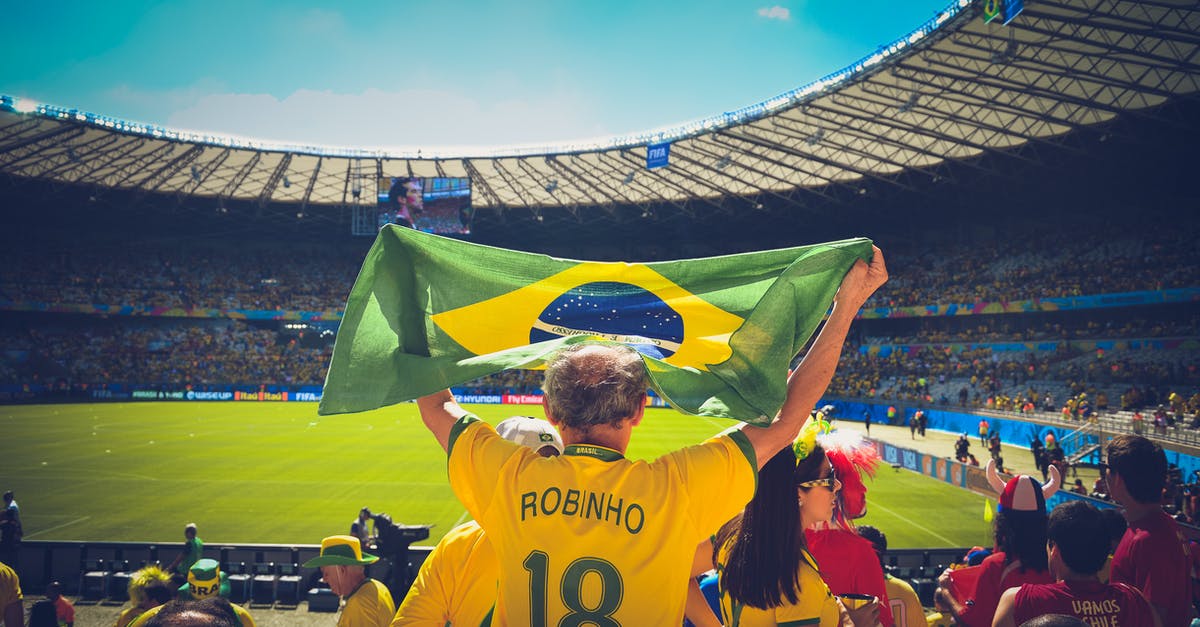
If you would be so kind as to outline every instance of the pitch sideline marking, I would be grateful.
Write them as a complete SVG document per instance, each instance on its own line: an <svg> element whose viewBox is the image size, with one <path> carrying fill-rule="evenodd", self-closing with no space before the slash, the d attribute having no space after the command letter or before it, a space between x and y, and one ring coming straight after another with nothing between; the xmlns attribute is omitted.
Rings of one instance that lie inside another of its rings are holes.
<svg viewBox="0 0 1200 627"><path fill-rule="evenodd" d="M68 522L44 529L39 530L33 533L24 535L25 538L30 538L37 535L62 528L68 526L91 519L91 516L85 516Z"/></svg>
<svg viewBox="0 0 1200 627"><path fill-rule="evenodd" d="M469 515L468 511L464 510L461 516L451 525L451 529L455 528L461 524L466 520Z"/></svg>
<svg viewBox="0 0 1200 627"><path fill-rule="evenodd" d="M955 542L904 516L880 504L872 502L869 506L878 508L887 512L900 519L938 539L942 540L951 546L956 546Z"/></svg>

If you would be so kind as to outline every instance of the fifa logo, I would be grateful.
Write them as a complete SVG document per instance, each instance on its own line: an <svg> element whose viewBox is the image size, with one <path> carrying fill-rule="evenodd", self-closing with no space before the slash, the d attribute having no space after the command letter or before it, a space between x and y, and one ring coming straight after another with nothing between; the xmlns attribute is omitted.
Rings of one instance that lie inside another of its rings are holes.
<svg viewBox="0 0 1200 627"><path fill-rule="evenodd" d="M663 159L667 157L667 149L661 146L649 148L648 158L652 160L659 159Z"/></svg>

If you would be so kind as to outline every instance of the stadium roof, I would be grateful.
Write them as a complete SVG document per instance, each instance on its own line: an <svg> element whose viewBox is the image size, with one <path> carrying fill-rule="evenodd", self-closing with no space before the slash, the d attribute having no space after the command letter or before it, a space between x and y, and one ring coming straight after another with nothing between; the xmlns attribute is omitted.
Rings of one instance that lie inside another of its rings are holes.
<svg viewBox="0 0 1200 627"><path fill-rule="evenodd" d="M762 103L672 129L613 139L601 145L553 147L479 155L406 155L346 149L272 145L252 140L187 133L0 96L0 171L16 178L223 201L338 206L373 204L376 181L385 176L470 177L475 209L562 209L578 218L584 212L604 216L603 209L671 205L687 213L696 205L720 208L732 200L780 206L865 191L865 184L908 189L913 174L936 180L946 163L968 163L994 152L1020 156L1027 147L1056 146L1074 131L1128 115L1154 116L1157 106L1179 99L1194 99L1199 87L1200 6L1189 0L1028 0L1022 13L1006 25L984 21L985 0L959 1L917 30L843 70ZM645 167L648 145L670 142L670 166L650 170Z"/></svg>

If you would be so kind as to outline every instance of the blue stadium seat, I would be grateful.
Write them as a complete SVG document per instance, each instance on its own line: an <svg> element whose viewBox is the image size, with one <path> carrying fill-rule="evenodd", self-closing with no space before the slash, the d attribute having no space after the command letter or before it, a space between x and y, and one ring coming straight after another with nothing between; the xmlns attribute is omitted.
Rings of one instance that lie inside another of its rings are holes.
<svg viewBox="0 0 1200 627"><path fill-rule="evenodd" d="M250 599L253 605L269 606L273 604L275 596L275 588L278 577L276 571L276 566L274 562L267 563L256 563L253 568L253 574L251 578Z"/></svg>
<svg viewBox="0 0 1200 627"><path fill-rule="evenodd" d="M90 559L85 561L81 574L79 592L81 601L98 601L104 598L107 591L108 580L110 575L105 560L101 559Z"/></svg>
<svg viewBox="0 0 1200 627"><path fill-rule="evenodd" d="M128 586L132 575L129 560L114 561L110 563L110 573L107 588L107 598L110 602L117 603L123 603L129 600L128 591Z"/></svg>
<svg viewBox="0 0 1200 627"><path fill-rule="evenodd" d="M301 599L301 578L298 564L292 563L280 563L278 567L278 578L276 584L275 600L278 605L297 606Z"/></svg>
<svg viewBox="0 0 1200 627"><path fill-rule="evenodd" d="M309 612L337 612L340 606L340 599L330 588L324 587L315 587L309 589L307 594L308 608Z"/></svg>
<svg viewBox="0 0 1200 627"><path fill-rule="evenodd" d="M250 585L251 575L247 572L247 568L245 562L238 562L227 564L225 571L228 575L228 579L230 586L229 602L236 604L240 604L245 603L250 596Z"/></svg>

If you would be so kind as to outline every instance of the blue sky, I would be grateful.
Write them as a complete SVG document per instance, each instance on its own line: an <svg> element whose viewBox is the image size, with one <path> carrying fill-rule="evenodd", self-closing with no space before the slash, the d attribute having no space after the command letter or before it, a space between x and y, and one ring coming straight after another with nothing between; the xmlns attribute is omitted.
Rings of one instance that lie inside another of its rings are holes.
<svg viewBox="0 0 1200 627"><path fill-rule="evenodd" d="M334 3L225 0L66 2L14 2L5 7L0 33L7 52L0 56L0 92L141 122L291 143L400 149L561 144L672 126L756 103L835 71L916 28L949 4L949 0L803 0L640 2L630 0L486 2L456 0Z"/></svg>

